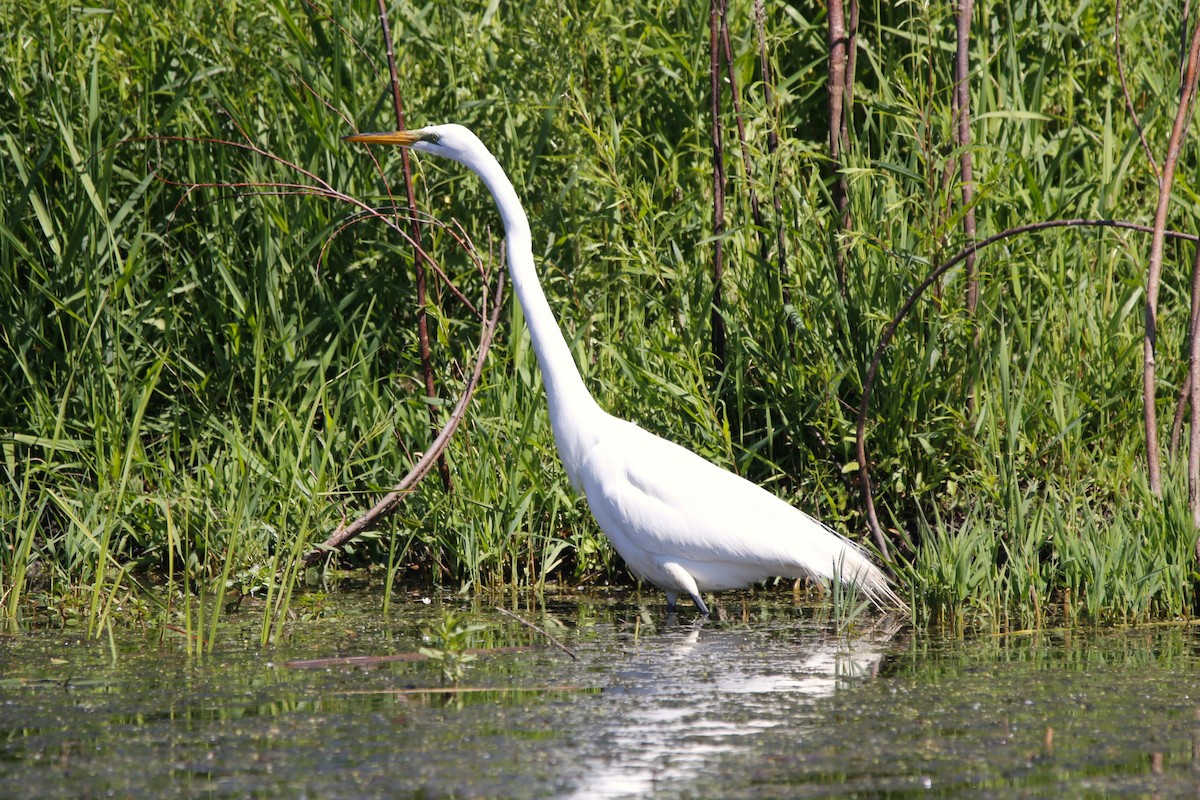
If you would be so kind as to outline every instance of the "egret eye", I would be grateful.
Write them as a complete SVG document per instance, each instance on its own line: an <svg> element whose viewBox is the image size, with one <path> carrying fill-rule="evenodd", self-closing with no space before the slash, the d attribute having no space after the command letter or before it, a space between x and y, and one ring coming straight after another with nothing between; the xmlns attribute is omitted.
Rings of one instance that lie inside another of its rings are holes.
<svg viewBox="0 0 1200 800"><path fill-rule="evenodd" d="M421 140L427 142L431 144L437 144L441 138L439 134L435 132L431 132L422 136Z"/></svg>

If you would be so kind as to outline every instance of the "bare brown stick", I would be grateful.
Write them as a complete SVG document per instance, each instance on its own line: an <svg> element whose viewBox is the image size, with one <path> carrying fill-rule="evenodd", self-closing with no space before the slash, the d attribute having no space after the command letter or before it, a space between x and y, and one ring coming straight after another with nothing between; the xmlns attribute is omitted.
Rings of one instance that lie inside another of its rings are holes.
<svg viewBox="0 0 1200 800"><path fill-rule="evenodd" d="M963 231L968 243L976 237L976 222L973 198L974 192L971 147L970 76L969 47L973 0L959 0L957 12L957 46L955 72L954 103L956 110L956 118L954 127L956 144L959 149L961 192L963 208ZM966 286L966 308L969 318L974 319L978 301L979 284L975 266L975 252L970 252L965 260ZM979 342L977 330L975 343Z"/></svg>
<svg viewBox="0 0 1200 800"><path fill-rule="evenodd" d="M767 149L772 158L779 148L779 109L773 86L773 73L768 55L765 28L765 15L764 0L754 0L754 16L759 49L761 78L764 89L766 105L771 114L771 126L767 135ZM783 278L787 271L787 256L785 232L782 222L782 205L778 181L772 181L772 202L775 218L776 245L782 298L785 304L790 303L790 292Z"/></svg>
<svg viewBox="0 0 1200 800"><path fill-rule="evenodd" d="M429 656L419 652L406 652L377 656L353 656L292 660L285 662L284 666L291 669L326 669L344 667L373 667L389 663L422 661L429 660ZM529 646L504 646L492 648L467 648L462 651L465 655L478 656L485 656L529 651L536 648Z"/></svg>
<svg viewBox="0 0 1200 800"><path fill-rule="evenodd" d="M530 694L553 693L598 693L602 691L600 687L564 684L560 685L530 686L515 687L511 686L479 686L463 687L459 686L439 687L368 689L333 692L342 696L357 695L391 695L400 697L429 695L448 696L471 694ZM469 655L479 655L468 648L465 652Z"/></svg>
<svg viewBox="0 0 1200 800"><path fill-rule="evenodd" d="M711 102L711 136L713 152L713 243L714 247L712 276L713 286L713 295L711 311L711 347L717 372L722 372L725 362L726 348L722 296L723 270L723 245L725 210L725 194L726 178L720 122L720 57L719 39L721 0L710 0L710 80Z"/></svg>
<svg viewBox="0 0 1200 800"><path fill-rule="evenodd" d="M1172 425L1169 449L1169 453L1172 459L1177 455L1181 438L1184 418L1189 408L1194 406L1196 361L1194 355L1189 357L1189 370L1177 400ZM1193 259L1192 270L1192 291L1189 324L1189 343L1195 346L1200 317L1200 248L1196 248ZM1195 505L1196 499L1191 479L1191 449L1189 445L1189 497ZM1189 442L1200 438L1192 435ZM1197 430L1193 420L1192 431Z"/></svg>
<svg viewBox="0 0 1200 800"><path fill-rule="evenodd" d="M415 250L414 271L417 311L417 324L419 355L426 395L432 402L438 398L433 369L426 308L427 294L425 260L419 247ZM407 127L396 66L393 42L387 15L387 0L378 0L379 17L385 44L391 82L394 108L397 129L402 130ZM416 208L416 203L409 152L406 148L401 148L401 162L409 208ZM438 460L438 470L444 487L448 492L452 487L452 480L448 464L443 454ZM431 434L436 436L439 425L436 402L427 403ZM411 238L419 244L421 240L420 226L414 215L411 225Z"/></svg>
<svg viewBox="0 0 1200 800"><path fill-rule="evenodd" d="M1196 247L1193 254L1192 275L1192 299L1189 326L1190 351L1187 384L1187 396L1190 401L1190 422L1188 464L1188 482L1189 500L1193 513L1193 524L1200 528L1200 382L1196 379L1200 368L1200 247ZM1198 540L1196 556L1200 560L1200 540ZM1175 444L1174 433L1172 446L1174 450Z"/></svg>
<svg viewBox="0 0 1200 800"><path fill-rule="evenodd" d="M846 63L844 80L845 94L841 126L841 135L844 144L848 140L849 118L852 112L857 59L857 48L856 41L859 22L859 5L858 0L849 0L849 20L846 26L847 45L846 50Z"/></svg>
<svg viewBox="0 0 1200 800"><path fill-rule="evenodd" d="M1121 35L1121 0L1116 0L1114 15L1114 43L1117 68L1127 110L1134 123L1146 157L1156 177L1161 177L1160 170L1151 150L1130 92L1128 86L1126 75L1122 58Z"/></svg>
<svg viewBox="0 0 1200 800"><path fill-rule="evenodd" d="M577 654L548 632L541 627L501 607L495 607L496 611L515 620L521 624L535 631L544 637L557 648L566 654L574 660L578 658Z"/></svg>
<svg viewBox="0 0 1200 800"><path fill-rule="evenodd" d="M1148 475L1150 488L1157 496L1162 494L1161 466L1158 440L1155 383L1155 351L1158 297L1159 293L1165 237L1166 222L1174 176L1197 85L1197 63L1200 56L1200 23L1193 28L1179 104L1159 179L1159 191L1147 275L1147 294L1145 312L1145 331L1143 343L1143 393Z"/></svg>
<svg viewBox="0 0 1200 800"><path fill-rule="evenodd" d="M834 179L831 191L838 218L838 233L846 231L850 227L847 179L842 169L842 156L848 141L847 100L852 90L847 87L847 65L852 41L847 32L842 0L828 0L828 27L829 75L828 92L829 108L828 131L830 150L830 165ZM840 240L837 246L836 263L838 287L843 294L846 290L845 246Z"/></svg>
<svg viewBox="0 0 1200 800"><path fill-rule="evenodd" d="M722 42L726 72L737 130L749 204L759 246L759 256L763 265L769 264L769 245L765 233L765 226L759 201L752 181L753 177L752 161L749 149L738 84L733 65L734 61L728 26L728 0L720 0L721 6L720 35Z"/></svg>
<svg viewBox="0 0 1200 800"><path fill-rule="evenodd" d="M921 296L945 273L965 260L968 254L1017 235L1054 228L1069 227L1108 227L1148 233L1156 232L1152 227L1119 220L1065 219L1046 221L1015 227L973 243L932 270L907 298L895 315L884 329L867 370L864 380L856 428L856 453L868 525L880 551L887 558L887 539L878 518L874 501L866 439L866 425L872 391L882 358L898 327ZM1200 242L1200 235L1163 231L1167 237L1178 240Z"/></svg>
<svg viewBox="0 0 1200 800"><path fill-rule="evenodd" d="M1184 382L1180 389L1179 396L1176 401L1173 417L1168 451L1170 459L1174 459L1178 452L1182 436L1183 421L1189 410L1192 396L1192 385L1193 377L1191 364L1189 359L1189 370ZM1194 334L1189 324L1189 337ZM1193 313L1197 303L1193 302ZM1191 319L1195 318L1194 312Z"/></svg>
<svg viewBox="0 0 1200 800"><path fill-rule="evenodd" d="M502 305L505 272L501 270L497 278L494 303L490 317L482 329L474 368L461 397L451 413L446 425L432 442L424 454L397 485L371 509L349 525L339 527L317 549L307 553L303 560L304 566L312 566L330 551L341 547L374 525L383 517L395 509L413 487L428 473L445 449L463 417L476 388L497 327Z"/></svg>

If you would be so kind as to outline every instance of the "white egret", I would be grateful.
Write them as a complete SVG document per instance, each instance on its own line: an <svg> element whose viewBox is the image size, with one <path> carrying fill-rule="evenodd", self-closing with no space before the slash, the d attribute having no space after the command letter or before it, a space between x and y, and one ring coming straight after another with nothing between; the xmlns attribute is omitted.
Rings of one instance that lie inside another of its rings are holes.
<svg viewBox="0 0 1200 800"><path fill-rule="evenodd" d="M471 169L491 192L503 222L512 284L521 304L543 378L557 450L573 486L584 493L594 517L633 574L663 590L671 609L681 593L690 596L702 614L709 614L701 593L745 587L772 577L831 579L835 575L856 585L879 606L903 606L886 576L859 546L760 487L709 462L686 449L603 411L588 392L536 275L530 227L516 191L497 160L471 131L456 124L387 133L362 133L346 137L347 141L398 146L451 159Z"/></svg>

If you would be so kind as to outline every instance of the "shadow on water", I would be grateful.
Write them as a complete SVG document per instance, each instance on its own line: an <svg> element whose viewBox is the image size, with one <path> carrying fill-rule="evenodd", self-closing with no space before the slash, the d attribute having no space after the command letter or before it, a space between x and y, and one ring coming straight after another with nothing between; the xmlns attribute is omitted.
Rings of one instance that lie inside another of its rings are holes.
<svg viewBox="0 0 1200 800"><path fill-rule="evenodd" d="M521 613L566 643L577 659L546 645L541 635L483 606L465 615L488 626L469 645L489 652L467 665L458 691L442 691L438 664L405 659L367 664L332 660L297 668L294 661L416 653L443 614L436 604L406 603L382 623L378 596L338 595L335 613L293 627L288 642L260 651L254 622L231 617L214 656L187 657L181 644L147 633L119 633L113 648L63 631L0 636L0 797L146 796L231 797L963 797L1167 797L1200 792L1200 669L1196 634L1183 626L1072 635L988 637L962 642L897 631L884 622L851 638L831 636L806 610L759 596L726 599L739 620L696 624L620 598L560 596Z"/></svg>

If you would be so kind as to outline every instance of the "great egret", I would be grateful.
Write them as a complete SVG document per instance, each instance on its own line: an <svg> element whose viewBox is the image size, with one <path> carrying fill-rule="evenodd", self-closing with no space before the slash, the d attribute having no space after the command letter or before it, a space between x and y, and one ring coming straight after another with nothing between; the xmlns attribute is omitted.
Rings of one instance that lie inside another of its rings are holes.
<svg viewBox="0 0 1200 800"><path fill-rule="evenodd" d="M701 593L745 587L771 577L811 577L827 580L836 575L857 585L879 606L903 606L885 575L857 545L762 488L711 463L684 448L603 411L588 392L536 275L529 223L514 187L493 155L471 131L457 124L386 133L361 133L345 137L347 141L406 147L457 161L474 172L491 192L504 224L511 281L522 307L544 381L556 446L572 485L585 495L595 519L634 575L662 589L672 610L680 593L690 596L701 613L709 615Z"/></svg>

